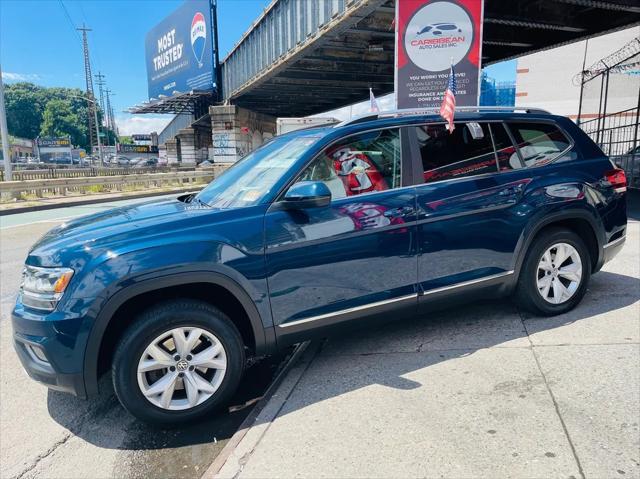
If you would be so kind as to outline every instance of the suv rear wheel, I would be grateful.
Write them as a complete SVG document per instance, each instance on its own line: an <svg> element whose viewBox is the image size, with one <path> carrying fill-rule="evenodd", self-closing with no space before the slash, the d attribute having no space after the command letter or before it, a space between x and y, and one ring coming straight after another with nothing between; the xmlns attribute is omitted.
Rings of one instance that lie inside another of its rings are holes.
<svg viewBox="0 0 640 479"><path fill-rule="evenodd" d="M116 350L112 367L113 384L117 396L124 407L137 418L150 423L168 425L184 424L206 415L225 403L235 391L242 375L245 360L243 343L240 334L227 316L216 308L204 302L184 300L163 303L146 310L124 334Z"/></svg>
<svg viewBox="0 0 640 479"><path fill-rule="evenodd" d="M572 231L562 228L549 228L541 232L534 240L531 245L521 271L516 292L516 299L520 306L531 312L547 316L562 314L572 309L580 302L586 291L591 273L591 259L587 248L581 238Z"/></svg>

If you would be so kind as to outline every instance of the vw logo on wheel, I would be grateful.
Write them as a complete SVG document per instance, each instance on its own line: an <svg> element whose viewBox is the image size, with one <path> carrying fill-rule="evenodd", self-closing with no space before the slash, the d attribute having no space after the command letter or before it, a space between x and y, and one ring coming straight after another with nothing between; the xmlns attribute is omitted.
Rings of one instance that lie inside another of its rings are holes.
<svg viewBox="0 0 640 479"><path fill-rule="evenodd" d="M176 368L179 372L183 372L187 370L189 365L189 364L186 360L182 359L176 363Z"/></svg>

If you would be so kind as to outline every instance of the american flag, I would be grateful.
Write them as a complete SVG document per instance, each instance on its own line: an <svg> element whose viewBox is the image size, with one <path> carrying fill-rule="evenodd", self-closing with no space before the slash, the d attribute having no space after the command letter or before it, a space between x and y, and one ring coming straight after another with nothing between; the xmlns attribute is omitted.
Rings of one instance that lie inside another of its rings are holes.
<svg viewBox="0 0 640 479"><path fill-rule="evenodd" d="M377 101L372 91L372 88L370 88L370 112L373 113L379 113L379 111L380 111L378 106Z"/></svg>
<svg viewBox="0 0 640 479"><path fill-rule="evenodd" d="M440 114L443 119L447 121L447 125L446 127L450 133L454 130L454 117L456 101L455 99L456 91L456 83L453 65L451 65L450 70L448 83L440 110Z"/></svg>

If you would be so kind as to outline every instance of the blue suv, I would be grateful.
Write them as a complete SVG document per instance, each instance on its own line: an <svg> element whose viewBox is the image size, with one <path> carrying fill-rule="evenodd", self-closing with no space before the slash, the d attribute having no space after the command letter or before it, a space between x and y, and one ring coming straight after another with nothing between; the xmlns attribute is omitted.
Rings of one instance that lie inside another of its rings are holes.
<svg viewBox="0 0 640 479"><path fill-rule="evenodd" d="M572 121L539 111L487 111L477 108L458 112L452 133L438 116L421 112L392 112L372 115L333 126L298 131L273 139L235 164L199 193L119 208L70 221L50 231L34 245L26 260L22 287L12 316L16 351L30 376L52 388L85 398L97 393L99 377L110 370L116 394L126 409L142 420L162 424L178 424L201 417L227 402L239 383L248 358L262 356L315 335L325 335L344 325L365 325L378 318L393 320L444 304L475 298L514 296L520 307L539 315L557 315L576 306L586 292L590 276L623 247L626 229L626 177Z"/></svg>

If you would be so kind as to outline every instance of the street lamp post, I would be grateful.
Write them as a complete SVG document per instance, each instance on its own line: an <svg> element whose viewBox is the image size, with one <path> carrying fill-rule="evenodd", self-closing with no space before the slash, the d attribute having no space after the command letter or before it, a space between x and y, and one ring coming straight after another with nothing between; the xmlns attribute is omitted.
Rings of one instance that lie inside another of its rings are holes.
<svg viewBox="0 0 640 479"><path fill-rule="evenodd" d="M4 97L4 88L2 78L2 71L0 66L0 134L2 137L2 148L4 160L4 166L5 174L4 178L7 182L12 180L12 173L10 153L9 149L10 147L10 142L8 134Z"/></svg>

